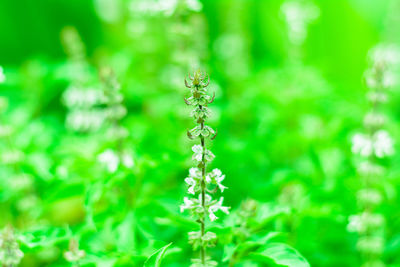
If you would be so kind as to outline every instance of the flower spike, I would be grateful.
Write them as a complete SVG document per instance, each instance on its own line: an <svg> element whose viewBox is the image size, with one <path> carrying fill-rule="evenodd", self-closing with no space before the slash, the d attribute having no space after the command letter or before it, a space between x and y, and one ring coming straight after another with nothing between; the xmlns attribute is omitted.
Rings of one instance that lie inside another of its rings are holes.
<svg viewBox="0 0 400 267"><path fill-rule="evenodd" d="M215 169L207 173L207 167L215 157L213 153L206 147L206 138L214 140L218 133L205 123L211 112L207 106L215 100L215 92L212 97L207 94L206 88L210 82L210 76L198 70L193 75L189 74L188 76L191 81L190 85L185 78L185 86L190 89L192 96L183 99L187 105L194 106L191 115L197 123L195 127L187 131L188 137L192 140L199 139L200 143L192 147L193 154L192 159L195 163L195 166L189 170L189 176L185 178L185 182L188 187L187 191L190 197L185 197L184 202L181 206L181 211L190 210L192 214L196 217L196 221L200 224L200 231L195 231L189 232L189 241L193 246L194 249L200 248L200 255L199 259L193 259L193 266L211 266L209 259L206 254L206 247L212 247L215 243L218 236L214 233L206 230L206 223L214 221L218 219L217 212L229 214L229 207L222 205L223 197L218 199L213 199L212 195L218 192L223 192L227 187L222 184L225 177L219 169Z"/></svg>

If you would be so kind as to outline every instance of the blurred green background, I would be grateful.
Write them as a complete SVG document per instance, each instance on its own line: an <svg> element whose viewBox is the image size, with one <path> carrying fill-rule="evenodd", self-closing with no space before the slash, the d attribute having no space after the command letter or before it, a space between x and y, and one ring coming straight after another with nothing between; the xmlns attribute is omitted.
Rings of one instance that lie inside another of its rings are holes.
<svg viewBox="0 0 400 267"><path fill-rule="evenodd" d="M357 235L347 232L348 216L358 212L355 194L360 187L350 143L351 135L362 128L362 120L368 106L363 76L368 66L367 55L371 48L382 42L400 43L400 4L394 0L330 0L298 1L311 8L298 16L297 28L293 29L282 11L285 1L273 0L156 1L134 0L30 0L12 1L2 0L0 4L0 63L7 79L0 87L0 95L9 101L8 107L1 115L1 124L12 127L11 133L1 140L0 201L0 226L13 225L24 238L22 266L69 266L63 257L72 236L80 240L80 246L87 254L87 266L142 266L144 260L163 245L173 242L161 266L188 266L193 253L185 234L197 227L189 215L179 213L179 207L186 192L184 181L191 163L193 141L187 140L186 131L195 125L182 98L190 93L183 83L185 75L199 67L211 75L210 91L216 93L216 100L210 107L213 113L209 124L218 130L218 137L208 144L216 157L212 165L226 173L225 204L231 205L233 215L247 199L254 199L263 207L262 212L268 219L262 227L265 233L277 231L285 233L279 238L299 251L313 266L360 266L361 259L356 250ZM65 93L72 83L96 89L103 88L98 73L104 67L111 67L120 85L127 114L120 122L129 132L123 143L135 162L132 168L120 168L110 175L98 161L98 154L118 145L107 136L107 125L96 129L78 130L65 121L73 108L65 104ZM400 185L400 154L396 154L383 163L388 169L387 179L383 183L388 196L381 208L387 219L386 244L383 257L388 266L400 266L399 200L396 192ZM393 88L386 111L389 118L386 128L396 140L399 134L400 94ZM223 258L229 238L225 237L210 253L219 261ZM221 216L219 236L227 236L225 227L231 223L229 216ZM7 164L10 151L22 152L20 159ZM270 266L249 262L236 266ZM276 215L276 209L286 210ZM83 64L84 71L76 68Z"/></svg>

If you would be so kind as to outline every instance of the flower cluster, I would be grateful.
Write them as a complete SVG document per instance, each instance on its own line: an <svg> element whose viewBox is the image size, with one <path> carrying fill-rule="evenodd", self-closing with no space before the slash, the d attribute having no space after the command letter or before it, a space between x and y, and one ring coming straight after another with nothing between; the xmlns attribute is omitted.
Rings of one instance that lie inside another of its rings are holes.
<svg viewBox="0 0 400 267"><path fill-rule="evenodd" d="M191 96L185 100L186 104L193 107L191 115L194 118L198 125L187 132L189 139L200 139L200 145L194 145L192 148L193 154L192 158L197 166L189 169L189 174L185 181L188 187L188 193L194 197L185 197L184 202L180 207L181 212L188 210L195 216L200 224L200 231L194 231L189 233L189 241L193 246L194 249L200 248L200 258L192 260L193 262L192 266L216 266L216 262L209 259L206 255L206 248L214 245L217 238L216 234L206 230L205 224L207 217L212 222L218 219L216 213L220 211L229 215L229 207L223 205L223 196L218 199L213 199L212 195L218 191L223 192L227 187L222 184L225 177L219 169L214 169L208 173L206 167L215 157L213 153L207 149L205 144L206 138L213 140L216 136L216 131L204 123L211 113L207 105L213 102L214 98L207 95L207 87L209 83L209 77L206 82L206 75L202 75L201 71L196 71L193 76L189 75L190 83L185 79L185 86L191 90Z"/></svg>
<svg viewBox="0 0 400 267"><path fill-rule="evenodd" d="M393 73L393 68L400 60L399 52L392 46L383 46L381 45L371 50L369 55L371 67L366 72L366 84L369 90L367 97L371 107L364 118L365 133L356 133L352 138L352 152L361 157L361 162L357 167L357 171L360 177L363 186L357 193L357 202L360 208L360 213L349 217L349 223L347 227L349 231L358 233L359 237L357 244L357 249L363 257L364 261L363 266L380 266L383 264L380 259L384 245L384 232L385 220L384 216L377 211L378 208L384 200L384 195L381 189L385 171L384 167L379 164L379 159L394 155L394 143L388 132L381 128L385 125L386 117L382 112L381 107L388 99L387 92L389 88L393 86L395 81Z"/></svg>
<svg viewBox="0 0 400 267"><path fill-rule="evenodd" d="M131 11L138 14L145 15L155 15L162 14L166 16L172 16L175 12L181 5L190 10L198 12L202 10L202 3L198 0L136 0L131 2Z"/></svg>
<svg viewBox="0 0 400 267"><path fill-rule="evenodd" d="M134 166L134 163L131 151L125 147L124 143L129 134L127 129L121 125L120 121L124 118L127 113L126 107L123 104L123 96L120 91L120 85L111 69L105 67L100 70L100 77L104 86L102 93L104 96L104 103L105 107L103 108L104 120L104 124L106 127L105 138L113 144L109 144L116 149L107 148L97 156L98 161L103 164L109 173L115 173L120 166L130 169Z"/></svg>
<svg viewBox="0 0 400 267"><path fill-rule="evenodd" d="M62 95L62 100L64 104L69 110L66 119L66 127L74 131L83 132L91 132L100 129L106 116L99 106L104 103L105 97L102 92L92 80L91 68L86 59L85 48L76 29L72 27L65 27L62 32L62 40L64 47L64 49L68 56L68 65L66 71L69 77L70 83Z"/></svg>
<svg viewBox="0 0 400 267"><path fill-rule="evenodd" d="M1 232L0 237L0 263L2 263L4 267L5 266L17 266L20 262L24 255L24 254L20 249L13 230L12 227L8 226Z"/></svg>

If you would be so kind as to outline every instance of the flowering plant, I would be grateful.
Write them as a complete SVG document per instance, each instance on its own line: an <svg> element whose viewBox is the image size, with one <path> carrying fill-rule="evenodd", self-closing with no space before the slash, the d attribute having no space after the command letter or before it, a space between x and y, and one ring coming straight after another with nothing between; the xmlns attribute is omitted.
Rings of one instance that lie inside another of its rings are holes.
<svg viewBox="0 0 400 267"><path fill-rule="evenodd" d="M207 166L215 157L213 153L206 147L206 138L213 140L216 136L217 132L205 124L206 119L210 116L211 112L207 106L214 101L214 97L209 96L206 89L209 84L209 76L198 71L196 71L193 76L189 75L190 83L185 78L185 86L191 90L191 96L185 100L186 104L194 107L190 115L196 120L197 126L187 132L188 137L193 140L200 139L200 145L195 145L191 148L194 153L192 158L196 166L189 169L189 176L184 180L188 186L188 193L194 197L185 197L184 202L180 207L181 212L188 210L196 217L200 225L200 231L189 232L189 241L193 246L194 250L200 248L200 259L192 259L193 263L192 266L216 266L217 262L211 260L206 254L206 248L214 245L218 236L214 232L206 231L206 221L208 217L211 222L219 218L215 214L220 211L229 215L229 207L223 205L224 198L213 199L212 194L216 193L219 189L221 193L227 188L221 182L226 178L219 169L214 169L210 172L207 172Z"/></svg>

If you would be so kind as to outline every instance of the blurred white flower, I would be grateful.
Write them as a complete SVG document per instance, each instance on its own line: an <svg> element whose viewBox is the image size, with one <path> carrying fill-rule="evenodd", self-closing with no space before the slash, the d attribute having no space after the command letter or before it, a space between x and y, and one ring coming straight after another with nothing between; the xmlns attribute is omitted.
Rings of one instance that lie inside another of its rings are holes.
<svg viewBox="0 0 400 267"><path fill-rule="evenodd" d="M73 263L77 263L83 258L87 255L86 254L84 250L80 250L78 246L78 242L76 240L72 239L71 238L69 245L69 250L64 253L64 258L69 262Z"/></svg>
<svg viewBox="0 0 400 267"><path fill-rule="evenodd" d="M400 50L398 46L391 44L379 44L370 50L369 54L369 58L373 63L374 64L388 66L392 66L400 63Z"/></svg>
<svg viewBox="0 0 400 267"><path fill-rule="evenodd" d="M384 115L381 114L376 112L370 112L366 114L364 118L364 125L368 128L372 127L373 128L378 128L382 126L385 122L385 118Z"/></svg>
<svg viewBox="0 0 400 267"><path fill-rule="evenodd" d="M122 153L121 160L122 164L127 168L132 168L134 166L134 162L133 158L131 154L127 152L123 152L125 153Z"/></svg>
<svg viewBox="0 0 400 267"><path fill-rule="evenodd" d="M384 172L384 168L382 166L375 164L374 164L369 161L364 161L366 162L363 162L358 166L357 171L358 171L360 175L366 176L370 176L377 177L382 176Z"/></svg>
<svg viewBox="0 0 400 267"><path fill-rule="evenodd" d="M0 83L1 83L5 82L6 78L5 74L4 73L3 67L1 65L0 68Z"/></svg>
<svg viewBox="0 0 400 267"><path fill-rule="evenodd" d="M374 134L374 145L375 155L380 158L387 156L393 155L394 153L394 146L393 141L388 132L384 130L380 130Z"/></svg>
<svg viewBox="0 0 400 267"><path fill-rule="evenodd" d="M201 11L203 7L202 3L198 0L186 0L186 4L188 9L193 11L197 12Z"/></svg>
<svg viewBox="0 0 400 267"><path fill-rule="evenodd" d="M224 197L221 197L218 202L217 202L209 207L208 209L209 217L211 221L214 221L219 218L214 214L214 213L220 210L221 211L225 213L225 214L229 214L229 207L225 206L222 206Z"/></svg>
<svg viewBox="0 0 400 267"><path fill-rule="evenodd" d="M307 36L307 30L308 24L315 20L319 17L320 12L318 7L311 2L299 1L293 0L295 1L287 1L283 3L281 7L281 11L285 19L288 26L288 31L290 41L295 44L302 44Z"/></svg>
<svg viewBox="0 0 400 267"><path fill-rule="evenodd" d="M367 95L368 100L372 102L373 103L377 102L382 103L387 102L387 97L386 93L382 92L368 92ZM372 87L374 86L369 86Z"/></svg>
<svg viewBox="0 0 400 267"><path fill-rule="evenodd" d="M194 151L194 156L193 154L192 159L200 162L201 160L202 162L203 147L200 145L195 145L192 148L193 153Z"/></svg>
<svg viewBox="0 0 400 267"><path fill-rule="evenodd" d="M202 3L198 0L137 0L131 2L130 11L135 14L146 15L154 15L163 14L166 16L172 16L180 5L186 9L191 11L198 12L202 10Z"/></svg>
<svg viewBox="0 0 400 267"><path fill-rule="evenodd" d="M121 17L122 9L121 5L121 1L113 0L95 0L95 7L99 17L105 21L110 22L117 22Z"/></svg>
<svg viewBox="0 0 400 267"><path fill-rule="evenodd" d="M185 182L189 185L188 192L189 194L193 194L194 196L196 190L195 190L197 185L197 181L191 177L187 177L189 178L185 178Z"/></svg>
<svg viewBox="0 0 400 267"><path fill-rule="evenodd" d="M98 157L99 162L104 164L106 168L110 173L114 173L118 168L120 161L119 157L118 156L113 150L109 149L107 149L107 150L100 154Z"/></svg>
<svg viewBox="0 0 400 267"><path fill-rule="evenodd" d="M221 183L225 178L225 174L224 176L220 170L216 168L217 169L213 169L213 171L207 174L205 179L207 183L215 183L221 191L222 192L226 189L228 188Z"/></svg>
<svg viewBox="0 0 400 267"><path fill-rule="evenodd" d="M393 141L387 131L383 130L379 130L371 137L367 135L359 133L355 134L352 139L352 152L360 155L364 157L369 157L374 153L377 157L381 158L392 155L394 152L394 146Z"/></svg>
<svg viewBox="0 0 400 267"><path fill-rule="evenodd" d="M367 235L369 236L364 236L359 239L357 243L357 248L358 250L366 255L377 255L381 254L384 248L385 242L383 237L381 236L375 236ZM373 266L374 267L382 267L387 266L378 260L377 261L373 261L372 265L370 261L368 265L363 265L363 267Z"/></svg>
<svg viewBox="0 0 400 267"><path fill-rule="evenodd" d="M94 109L76 109L69 112L66 119L66 126L71 129L75 131L80 131L85 132L90 131L94 131L98 130L102 126L105 119L105 114L102 110Z"/></svg>
<svg viewBox="0 0 400 267"><path fill-rule="evenodd" d="M79 107L91 107L97 104L99 104L104 103L105 99L105 97L102 91L95 88L79 88L75 86L69 86L63 94L62 99L65 105L70 108Z"/></svg>
<svg viewBox="0 0 400 267"><path fill-rule="evenodd" d="M0 237L0 263L2 263L4 267L5 266L17 266L20 262L24 255L24 254L20 249L15 237L13 228L10 226L8 226L1 232Z"/></svg>
<svg viewBox="0 0 400 267"><path fill-rule="evenodd" d="M350 232L364 233L368 230L370 230L378 228L384 225L385 221L384 217L380 214L378 214L367 212L363 212L363 213L355 215L351 215L349 218L349 222L347 226L347 230Z"/></svg>
<svg viewBox="0 0 400 267"><path fill-rule="evenodd" d="M362 189L357 192L357 198L361 205L370 207L372 205L378 205L383 201L383 197L380 191L376 190L378 189L364 188L366 189Z"/></svg>
<svg viewBox="0 0 400 267"><path fill-rule="evenodd" d="M354 135L352 139L352 152L356 154L360 154L362 156L366 157L370 156L373 152L373 148L372 141L367 135L360 133L358 133Z"/></svg>
<svg viewBox="0 0 400 267"><path fill-rule="evenodd" d="M194 209L192 208L196 207L195 202L197 200L193 199L189 199L188 197L184 197L184 202L181 206L180 204L180 211L183 212L187 209ZM197 205L198 207L198 202Z"/></svg>

